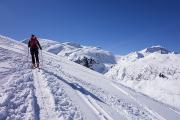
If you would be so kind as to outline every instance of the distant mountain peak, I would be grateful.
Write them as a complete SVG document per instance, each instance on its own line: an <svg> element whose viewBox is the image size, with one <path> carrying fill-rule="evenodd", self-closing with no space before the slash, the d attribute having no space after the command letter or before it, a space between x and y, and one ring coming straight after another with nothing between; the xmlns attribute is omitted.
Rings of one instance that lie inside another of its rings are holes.
<svg viewBox="0 0 180 120"><path fill-rule="evenodd" d="M132 52L124 56L120 56L122 57L117 61L128 61L130 62L138 60L150 55L155 53L156 54L178 54L178 53L171 51L160 45L155 45L157 46L152 46L144 49L140 51L138 51Z"/></svg>
<svg viewBox="0 0 180 120"><path fill-rule="evenodd" d="M82 46L80 44L71 42L65 42L61 44L72 46L78 48L82 48Z"/></svg>
<svg viewBox="0 0 180 120"><path fill-rule="evenodd" d="M161 45L156 45L149 47L151 48L155 48L159 47L160 48L165 48Z"/></svg>
<svg viewBox="0 0 180 120"><path fill-rule="evenodd" d="M167 54L172 53L172 51L168 50L162 46L160 45L155 45L157 46L152 46L145 49L139 52L145 54L154 53Z"/></svg>

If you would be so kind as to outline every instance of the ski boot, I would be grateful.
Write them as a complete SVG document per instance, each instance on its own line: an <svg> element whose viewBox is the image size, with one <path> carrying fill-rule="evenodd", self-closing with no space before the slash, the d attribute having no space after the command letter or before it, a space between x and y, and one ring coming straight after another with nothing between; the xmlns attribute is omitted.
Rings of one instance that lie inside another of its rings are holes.
<svg viewBox="0 0 180 120"><path fill-rule="evenodd" d="M35 69L36 68L35 64L32 64L32 69Z"/></svg>
<svg viewBox="0 0 180 120"><path fill-rule="evenodd" d="M39 69L41 68L39 68L39 64L38 62L36 67Z"/></svg>

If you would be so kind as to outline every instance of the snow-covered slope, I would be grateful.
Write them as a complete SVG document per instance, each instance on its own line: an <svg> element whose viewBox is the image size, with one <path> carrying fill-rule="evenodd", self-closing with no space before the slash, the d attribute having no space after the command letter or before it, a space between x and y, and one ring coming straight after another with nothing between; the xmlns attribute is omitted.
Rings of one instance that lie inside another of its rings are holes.
<svg viewBox="0 0 180 120"><path fill-rule="evenodd" d="M103 75L75 63L57 55L43 51L43 62L41 56L41 70L34 69L30 69L30 59L27 53L27 49L26 45L4 37L0 37L0 84L0 120L165 120L180 120L180 111L170 106L165 105L150 98L125 87L110 80Z"/></svg>
<svg viewBox="0 0 180 120"><path fill-rule="evenodd" d="M67 42L63 43L60 43L55 41L44 39L39 39L40 43L45 51L47 51L55 54L61 56L65 57L70 60L85 66L94 70L98 72L103 73L107 72L112 65L116 63L114 55L108 51L102 50L101 48L89 46L83 46L76 43ZM24 43L27 43L28 40L25 40Z"/></svg>
<svg viewBox="0 0 180 120"><path fill-rule="evenodd" d="M147 48L141 51L131 53L125 56L121 56L119 60L118 59L118 64L116 65L106 73L106 76L108 76L127 86L145 94L152 97L157 100L177 108L180 109L180 58L180 54L174 54L174 52L172 52L160 46L152 46L154 47Z"/></svg>

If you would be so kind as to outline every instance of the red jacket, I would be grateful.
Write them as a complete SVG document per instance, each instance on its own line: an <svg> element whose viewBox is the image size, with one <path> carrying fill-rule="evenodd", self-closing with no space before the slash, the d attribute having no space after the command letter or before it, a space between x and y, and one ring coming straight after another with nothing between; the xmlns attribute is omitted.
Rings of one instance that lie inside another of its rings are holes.
<svg viewBox="0 0 180 120"><path fill-rule="evenodd" d="M38 49L38 48L42 49L40 44L36 37L35 38L31 38L28 43L28 47L32 48L33 49Z"/></svg>

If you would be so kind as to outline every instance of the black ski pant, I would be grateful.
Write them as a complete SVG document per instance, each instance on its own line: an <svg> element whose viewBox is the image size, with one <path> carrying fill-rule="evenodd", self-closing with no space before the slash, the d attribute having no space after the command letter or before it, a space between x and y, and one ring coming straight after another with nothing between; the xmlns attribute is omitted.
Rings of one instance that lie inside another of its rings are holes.
<svg viewBox="0 0 180 120"><path fill-rule="evenodd" d="M39 64L39 60L38 53L39 55L38 48L31 48L30 51L32 58L32 63L35 64L35 60L36 60L36 64Z"/></svg>

